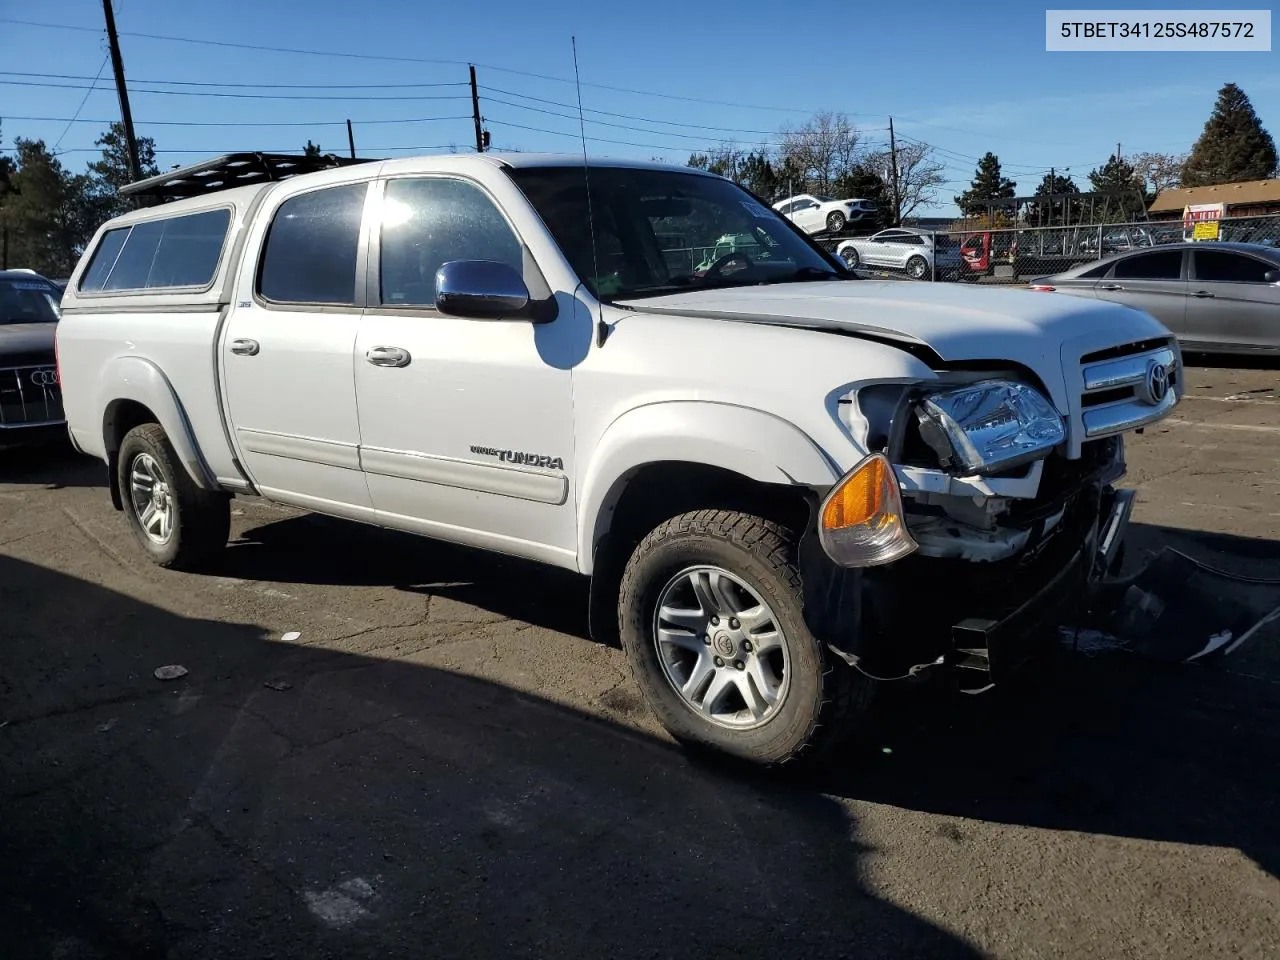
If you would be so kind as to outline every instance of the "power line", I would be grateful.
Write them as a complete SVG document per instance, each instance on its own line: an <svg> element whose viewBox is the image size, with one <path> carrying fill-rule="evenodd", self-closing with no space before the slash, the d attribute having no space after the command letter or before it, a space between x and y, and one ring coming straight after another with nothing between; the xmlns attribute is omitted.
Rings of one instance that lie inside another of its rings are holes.
<svg viewBox="0 0 1280 960"><path fill-rule="evenodd" d="M637 132L680 137L695 140L701 143L737 143L735 138L727 138L709 137L701 134L637 127L633 125L622 124L588 118L584 122L601 126ZM487 95L484 102L502 105L565 119L576 120L575 116L515 102ZM779 141L752 141L761 145L778 146Z"/></svg>
<svg viewBox="0 0 1280 960"><path fill-rule="evenodd" d="M265 127L286 126L303 127L326 126L345 126L345 120L285 121L186 121L146 120L138 122L140 126L209 127ZM363 126L436 122L472 119L469 114L451 116L379 119L354 121ZM52 122L85 123L108 125L116 121L108 119L103 119L26 116L6 114L3 119L36 122Z"/></svg>
<svg viewBox="0 0 1280 960"><path fill-rule="evenodd" d="M231 99L337 101L383 101L464 100L469 98L462 95L390 95L386 96L368 95L337 96L333 95L264 94L199 91L143 89L130 82L130 93L190 97L210 97ZM41 87L49 89L86 89L92 91L93 86L84 84L59 84L28 81L0 79L0 85L14 86Z"/></svg>
<svg viewBox="0 0 1280 960"><path fill-rule="evenodd" d="M355 84L325 83L295 84L252 83L170 80L155 80L133 79L131 83L180 86L238 88L265 89L378 89L395 88L402 89L460 87L468 86L467 82L399 83ZM0 71L0 76L10 76L43 79L92 80L97 78L86 75L41 73L10 71Z"/></svg>
<svg viewBox="0 0 1280 960"><path fill-rule="evenodd" d="M56 152L62 141L73 125L77 120L89 97L95 88L110 58L110 53L104 55L102 62L96 74L93 78L89 89L85 94L72 117L68 119L66 125L52 147L50 152Z"/></svg>
<svg viewBox="0 0 1280 960"><path fill-rule="evenodd" d="M769 135L775 135L780 131L742 128L708 126L703 124L683 123L608 111L585 107L583 112L624 119L703 130L715 130L719 132L734 132ZM507 96L511 96L576 111L576 105L507 90L482 84L480 89ZM844 114L848 116L875 118L881 118L885 116L880 114ZM711 103L715 101L705 101Z"/></svg>
<svg viewBox="0 0 1280 960"><path fill-rule="evenodd" d="M409 146L388 146L364 148L364 152L377 153L447 150L462 150L457 143L446 144ZM215 156L243 152L243 147L214 149L155 149L155 156L170 155L192 155ZM97 153L101 151L101 147L81 147L58 150L57 156L76 153ZM295 146L283 148L256 148L257 152L268 153L301 154ZM0 153L16 153L11 148L0 148Z"/></svg>
<svg viewBox="0 0 1280 960"><path fill-rule="evenodd" d="M120 35L137 38L267 52L333 57L377 61L460 66L475 65L488 70L573 85L573 79L472 61L399 56L384 54L375 55L341 51L280 47L168 35L123 31ZM628 88L584 81L582 86L650 97L687 102L794 114L801 111L794 108L730 102ZM0 18L0 23L43 28L98 33L98 29L68 24L58 24L12 18Z"/></svg>

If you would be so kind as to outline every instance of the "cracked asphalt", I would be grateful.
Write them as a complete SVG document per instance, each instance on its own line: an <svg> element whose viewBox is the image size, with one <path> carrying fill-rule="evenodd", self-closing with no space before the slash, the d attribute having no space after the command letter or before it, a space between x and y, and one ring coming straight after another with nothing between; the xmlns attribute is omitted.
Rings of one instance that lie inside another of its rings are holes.
<svg viewBox="0 0 1280 960"><path fill-rule="evenodd" d="M1114 654L1061 656L1013 690L958 700L920 690L827 770L802 780L768 779L693 761L672 745L643 708L619 651L586 639L584 581L558 571L246 501L236 501L232 544L216 573L197 577L160 570L143 561L109 500L96 462L58 451L0 454L0 937L5 958L740 957L1276 958L1280 949L1280 633L1268 627L1227 658L1186 666ZM1130 482L1139 492L1129 563L1169 544L1215 566L1258 578L1280 578L1280 397L1276 369L1205 366L1190 369L1190 396L1173 418L1129 443ZM154 668L180 663L187 676L161 683Z"/></svg>

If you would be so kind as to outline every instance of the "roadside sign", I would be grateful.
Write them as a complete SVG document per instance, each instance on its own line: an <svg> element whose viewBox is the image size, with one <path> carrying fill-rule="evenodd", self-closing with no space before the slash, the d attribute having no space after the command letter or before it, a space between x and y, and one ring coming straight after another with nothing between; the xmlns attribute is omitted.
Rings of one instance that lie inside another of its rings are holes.
<svg viewBox="0 0 1280 960"><path fill-rule="evenodd" d="M1218 240L1220 235L1220 222L1215 220L1213 221L1199 221L1194 224L1193 233L1193 239L1197 241L1206 240Z"/></svg>

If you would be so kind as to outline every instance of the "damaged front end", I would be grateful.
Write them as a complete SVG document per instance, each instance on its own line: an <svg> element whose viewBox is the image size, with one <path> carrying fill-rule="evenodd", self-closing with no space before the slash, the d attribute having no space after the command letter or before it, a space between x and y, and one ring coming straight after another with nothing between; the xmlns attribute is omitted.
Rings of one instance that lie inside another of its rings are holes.
<svg viewBox="0 0 1280 960"><path fill-rule="evenodd" d="M842 399L842 413L850 429L863 431L874 459L893 469L899 524L874 520L893 561L850 562L826 527L857 511L868 495L850 481L857 469L831 490L814 520L824 558L808 552L813 588L806 602L813 625L839 655L870 676L895 679L948 669L965 691L985 690L1017 668L1035 650L1037 637L1054 635L1059 624L1088 609L1096 584L1116 570L1134 495L1113 485L1126 473L1121 430L1071 443L1072 420L1059 414L1027 373L952 373L928 385L873 385ZM1145 423L1163 417L1173 405L1160 396ZM840 500L854 502L836 512L830 506ZM1130 416L1122 429L1144 425ZM1165 373L1176 382L1176 360Z"/></svg>

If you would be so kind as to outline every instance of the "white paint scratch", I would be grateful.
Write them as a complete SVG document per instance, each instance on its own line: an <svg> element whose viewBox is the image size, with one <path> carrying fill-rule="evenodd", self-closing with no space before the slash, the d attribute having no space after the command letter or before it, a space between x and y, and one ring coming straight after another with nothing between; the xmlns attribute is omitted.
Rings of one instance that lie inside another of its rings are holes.
<svg viewBox="0 0 1280 960"><path fill-rule="evenodd" d="M375 898L376 892L373 886L364 878L356 877L347 880L330 889L321 891L309 890L303 892L303 898L308 908L317 919L333 928L343 928L370 916L370 912L363 903Z"/></svg>

